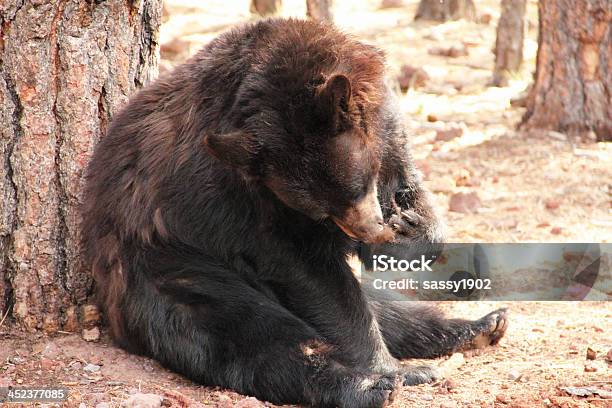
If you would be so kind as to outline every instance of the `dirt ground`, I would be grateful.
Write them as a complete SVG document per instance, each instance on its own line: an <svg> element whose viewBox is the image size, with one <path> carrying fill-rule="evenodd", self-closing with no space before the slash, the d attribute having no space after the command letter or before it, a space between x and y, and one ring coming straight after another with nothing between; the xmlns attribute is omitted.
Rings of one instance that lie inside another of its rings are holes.
<svg viewBox="0 0 612 408"><path fill-rule="evenodd" d="M492 49L499 6L497 1L476 1L483 22L490 16L490 23L452 22L438 25L412 22L417 1L411 0L402 8L378 10L374 1L338 1L337 24L364 40L378 45L387 52L390 76L396 78L404 64L422 67L430 77L421 87L402 93L401 103L413 141L413 152L442 217L446 220L450 242L612 242L612 145L579 140L558 133L541 131L527 133L515 131L524 109L510 106L511 99L519 97L530 82L536 51L537 21L535 1L529 1L529 31L525 46L525 68L504 88L487 87L493 64ZM509 308L511 317L508 333L497 347L465 353L465 363L451 374L449 379L435 384L403 388L393 407L612 407L612 400L596 395L585 397L571 396L560 387L593 387L612 392L612 302L458 302L441 304L451 315L477 318L502 305ZM103 332L102 341L90 343L71 333L48 337L17 332L8 321L0 325L0 386L61 385L70 389L69 407L114 407L138 393L152 393L162 397L161 405L177 407L258 407L270 404L224 390L201 387L160 367L156 362L115 349ZM162 30L162 71L171 69L228 26L250 19L247 0L166 0L167 19ZM434 47L464 47L469 55L452 58L431 54ZM284 15L305 15L303 0L285 0ZM588 346L596 352L595 360L586 360Z"/></svg>
<svg viewBox="0 0 612 408"><path fill-rule="evenodd" d="M505 337L498 346L464 353L465 363L451 373L447 379L434 384L403 388L392 407L438 407L442 408L465 407L612 407L612 400L597 396L583 397L569 396L561 387L592 387L612 391L612 363L605 359L612 347L610 324L612 317L612 302L457 302L443 304L449 315L479 317L498 307L508 307L511 314L510 325ZM21 335L5 327L0 330L0 386L38 386L42 384L64 386L70 390L70 396L64 407L118 407L132 396L141 393L151 393L162 397L162 407L232 407L253 408L273 405L226 390L201 387L159 366L155 361L126 353L110 345L109 339L105 337L98 343L89 343L72 334L48 338L41 336ZM586 354L589 347L596 352L595 360L586 360ZM445 358L427 362L440 364Z"/></svg>

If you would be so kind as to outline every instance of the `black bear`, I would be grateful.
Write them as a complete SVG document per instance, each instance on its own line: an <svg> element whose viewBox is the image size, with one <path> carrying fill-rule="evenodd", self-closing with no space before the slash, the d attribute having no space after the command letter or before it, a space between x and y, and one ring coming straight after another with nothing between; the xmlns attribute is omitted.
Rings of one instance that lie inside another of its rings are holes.
<svg viewBox="0 0 612 408"><path fill-rule="evenodd" d="M406 246L440 242L439 227L410 158L396 106L384 80L384 56L375 47L361 43L326 24L296 20L272 19L236 28L216 38L190 60L136 94L114 118L106 136L99 143L87 171L82 228L84 251L92 267L100 299L114 340L128 351L153 357L167 367L205 385L218 385L276 403L299 403L317 406L380 407L388 403L401 383L408 385L434 381L438 373L429 366L400 366L397 359L441 356L472 345L478 339L494 345L504 333L507 319L502 309L477 320L446 319L426 306L382 300L362 290L346 259L361 246L402 239Z"/></svg>

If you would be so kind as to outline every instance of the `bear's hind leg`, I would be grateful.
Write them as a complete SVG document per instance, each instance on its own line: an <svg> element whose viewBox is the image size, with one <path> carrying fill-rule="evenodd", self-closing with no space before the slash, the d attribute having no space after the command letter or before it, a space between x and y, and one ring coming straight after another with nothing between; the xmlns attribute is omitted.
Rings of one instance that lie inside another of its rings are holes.
<svg viewBox="0 0 612 408"><path fill-rule="evenodd" d="M432 358L450 354L456 351L487 346L497 344L504 335L508 324L508 318L506 309L498 309L477 320L455 319L447 319L437 310L428 306L420 305L405 301L381 300L370 298L371 306L377 318L380 329L391 354L398 359L413 358Z"/></svg>
<svg viewBox="0 0 612 408"><path fill-rule="evenodd" d="M343 353L320 336L313 328L284 308L271 296L255 289L231 270L204 264L202 268L184 267L178 272L163 273L161 280L140 282L125 304L125 319L130 323L126 336L140 346L149 355L167 367L205 385L218 385L274 403L299 403L317 406L366 407L383 407L392 399L399 382L396 374L376 374L339 363L333 356Z"/></svg>

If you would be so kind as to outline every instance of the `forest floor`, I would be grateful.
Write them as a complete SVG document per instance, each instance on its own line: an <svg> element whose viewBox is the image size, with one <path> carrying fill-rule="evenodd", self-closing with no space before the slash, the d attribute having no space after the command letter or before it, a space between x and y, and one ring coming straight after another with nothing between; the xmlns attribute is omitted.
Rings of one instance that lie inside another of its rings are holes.
<svg viewBox="0 0 612 408"><path fill-rule="evenodd" d="M525 67L505 88L489 87L499 2L490 0L476 2L482 22L416 23L412 21L417 1L411 0L402 8L379 10L366 1L338 2L337 25L360 38L378 45L387 53L390 77L397 78L403 64L423 69L430 79L402 94L400 101L413 142L413 152L441 215L446 220L450 242L612 242L612 144L604 144L547 131L524 132L515 130L525 109L511 106L511 100L520 96L531 80L536 50L537 22L535 1L529 1L529 30L525 45ZM477 318L498 307L509 307L511 319L506 336L497 347L465 353L465 363L450 375L450 379L435 384L404 388L393 407L612 407L612 400L596 395L584 397L570 395L560 387L593 387L612 392L612 365L606 358L612 358L612 302L458 302L441 304L451 315ZM122 401L141 393L160 395L162 406L258 407L271 405L230 391L201 387L164 369L151 359L130 355L114 347L104 333L100 342L86 342L73 333L49 337L15 332L9 322L0 325L0 386L61 385L71 389L67 407L119 407ZM168 17L162 29L162 72L179 63L220 32L234 24L251 19L247 0L168 0L165 5ZM303 0L285 0L285 15L305 15ZM461 51L457 57L434 55L451 47ZM586 360L588 346L596 352L595 360Z"/></svg>
<svg viewBox="0 0 612 408"><path fill-rule="evenodd" d="M403 388L391 407L429 407L442 408L511 407L515 408L554 407L570 408L581 407L612 408L612 400L596 395L582 397L569 395L562 387L589 387L612 392L612 361L612 339L610 335L610 323L612 319L612 302L453 302L440 305L452 316L477 318L499 307L509 307L510 323L504 339L496 346L464 353L465 363L451 372L447 379L431 384ZM185 407L260 408L274 405L224 389L202 387L161 367L154 360L129 354L113 346L105 335L100 342L86 342L73 333L50 338L40 335L17 334L7 326L0 329L0 387L11 385L20 387L48 385L68 388L70 397L63 406L74 408L87 407L103 408L118 407L130 398L140 399L144 393L158 396L156 407ZM596 352L595 360L587 360L587 348ZM438 365L447 358L418 362Z"/></svg>

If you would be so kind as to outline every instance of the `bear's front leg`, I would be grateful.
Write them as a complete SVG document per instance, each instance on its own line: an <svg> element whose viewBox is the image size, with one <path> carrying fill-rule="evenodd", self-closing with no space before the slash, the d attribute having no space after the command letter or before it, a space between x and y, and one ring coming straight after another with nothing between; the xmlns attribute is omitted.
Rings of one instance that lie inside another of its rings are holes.
<svg viewBox="0 0 612 408"><path fill-rule="evenodd" d="M282 287L281 303L293 313L303 319L334 347L330 355L342 364L369 372L384 374L396 372L399 367L398 362L389 353L367 300L344 255L333 254L333 256L319 258L311 260L304 260L297 256L287 259L279 259L273 262L283 270L292 270L291 274L279 273L278 277L280 281L272 284L277 288L275 292L279 294Z"/></svg>
<svg viewBox="0 0 612 408"><path fill-rule="evenodd" d="M442 223L436 215L430 200L429 194L422 185L419 174L412 163L410 156L406 156L402 162L398 162L393 176L389 178L389 183L383 187L387 210L386 221L397 234L397 242L406 242L441 243L443 240Z"/></svg>

